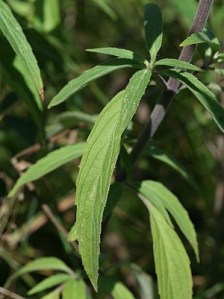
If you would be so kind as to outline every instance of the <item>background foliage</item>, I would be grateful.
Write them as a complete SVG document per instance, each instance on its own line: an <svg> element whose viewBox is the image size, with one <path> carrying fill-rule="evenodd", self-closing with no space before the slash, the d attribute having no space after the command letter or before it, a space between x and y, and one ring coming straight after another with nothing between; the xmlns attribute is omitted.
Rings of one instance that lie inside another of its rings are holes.
<svg viewBox="0 0 224 299"><path fill-rule="evenodd" d="M7 2L21 25L38 61L45 88L44 112L36 113L36 108L28 105L29 99L36 97L35 91L30 88L29 77L24 75L21 65L4 36L0 33L0 160L0 234L0 286L7 286L7 280L14 272L29 261L41 257L54 256L64 261L75 272L67 271L70 275L82 271L80 259L74 254L73 242L71 246L67 243L66 236L74 221L75 214L73 204L79 161L73 160L20 191L17 197L8 200L6 196L23 170L49 152L64 145L85 141L95 121L96 116L110 99L121 89L125 87L133 70L120 70L92 83L62 104L48 111L47 106L55 94L70 80L89 68L104 61L106 57L85 51L84 49L111 46L131 49L145 55L143 24L143 5L152 1L128 0L95 1L63 0L42 0L36 1L8 0ZM224 292L223 276L224 272L223 230L224 168L224 139L210 117L187 90L182 90L176 97L173 105L153 140L154 149L150 148L137 164L134 171L137 179L151 179L160 181L176 194L188 211L198 233L201 262L197 263L187 242L185 244L191 256L195 298L223 298ZM122 197L103 233L104 237L102 247L101 262L108 273L117 277L131 289L137 298L144 298L138 287L144 280L139 277L145 276L149 286L155 286L156 279L152 253L152 240L149 231L148 216L142 204L131 195ZM164 22L164 38L159 58L177 58L180 51L179 45L187 36L197 4L194 0L184 3L176 0L164 1L155 1L161 6ZM132 131L129 135L130 144L136 139L161 90L154 84L144 97L136 115ZM210 87L223 105L223 63L215 65L215 72L210 70L200 75L200 79ZM11 283L10 288L25 297L28 290L52 272L26 274ZM219 39L223 48L223 36L222 31L224 20L222 1L215 1L214 7L208 27ZM180 162L186 171L183 176L160 160L166 160L171 156ZM194 58L194 64L201 66L204 61L205 45L200 45ZM119 293L122 286L118 285L114 292ZM82 280L78 287L82 290ZM71 289L69 284L66 293ZM102 288L102 292L108 292Z"/></svg>

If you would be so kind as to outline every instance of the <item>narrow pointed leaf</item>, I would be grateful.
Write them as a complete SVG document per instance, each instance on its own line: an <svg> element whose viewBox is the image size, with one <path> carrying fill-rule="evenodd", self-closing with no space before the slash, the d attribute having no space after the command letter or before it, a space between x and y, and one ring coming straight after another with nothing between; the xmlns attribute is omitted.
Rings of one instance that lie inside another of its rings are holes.
<svg viewBox="0 0 224 299"><path fill-rule="evenodd" d="M88 70L83 73L78 77L70 81L52 100L49 105L49 108L57 105L63 102L76 92L85 87L88 83L101 77L114 71L124 68L132 67L136 66L136 62L132 61L133 60L121 59L117 58L117 59L112 60L100 65L94 67Z"/></svg>
<svg viewBox="0 0 224 299"><path fill-rule="evenodd" d="M17 181L13 188L8 195L10 197L14 196L18 190L19 188L28 183L34 181L38 179L66 163L82 156L85 147L85 143L77 143L79 144L65 146L50 153L46 156L38 160L36 163L29 167L27 171L23 174L21 176Z"/></svg>
<svg viewBox="0 0 224 299"><path fill-rule="evenodd" d="M135 299L133 295L128 289L125 285L120 282L117 282L114 287L112 291L112 297L115 299Z"/></svg>
<svg viewBox="0 0 224 299"><path fill-rule="evenodd" d="M88 49L85 51L96 53L110 55L115 56L119 58L135 60L141 64L145 64L144 63L146 59L139 54L135 52L125 49L118 48L114 47L105 47L107 48L102 48Z"/></svg>
<svg viewBox="0 0 224 299"><path fill-rule="evenodd" d="M214 45L218 48L217 49L219 48L220 44L217 38L213 35L209 34L210 33L206 31L204 32L200 32L194 33L187 37L180 45L182 47L189 46L189 45L205 43L209 44Z"/></svg>
<svg viewBox="0 0 224 299"><path fill-rule="evenodd" d="M143 196L147 200L143 202L147 205L147 201L154 205L169 224L170 222L164 214L164 210L159 207L161 206L169 212L172 216L176 222L180 229L187 239L191 245L194 251L198 261L199 259L198 246L195 229L191 221L187 212L174 194L169 191L164 185L158 182L150 180L142 182L138 188L138 190Z"/></svg>
<svg viewBox="0 0 224 299"><path fill-rule="evenodd" d="M186 252L179 238L174 230L170 226L156 208L150 205L150 218L151 228L153 240L153 247L156 271L158 278L158 286L161 299L192 299L192 279L190 267L190 262Z"/></svg>
<svg viewBox="0 0 224 299"><path fill-rule="evenodd" d="M162 42L163 28L163 23L161 11L159 7L160 6L158 6L154 4L147 4L146 6L145 4L144 15L144 23L145 33L146 45L150 55L151 59L150 63L151 65L155 62L157 54L161 47Z"/></svg>
<svg viewBox="0 0 224 299"><path fill-rule="evenodd" d="M40 298L43 299L60 299L60 295L61 291L60 289L56 289L46 295Z"/></svg>
<svg viewBox="0 0 224 299"><path fill-rule="evenodd" d="M68 281L65 285L62 294L62 299L70 299L74 298L81 299L87 299L87 295L85 283L81 280L73 280L75 279Z"/></svg>
<svg viewBox="0 0 224 299"><path fill-rule="evenodd" d="M63 271L67 273L71 274L72 271L71 270L64 262L57 258L53 257L45 257L43 258L39 258L35 260L30 262L26 265L21 268L14 274L10 277L9 281L11 281L20 276L26 273L31 272L45 270L54 270Z"/></svg>
<svg viewBox="0 0 224 299"><path fill-rule="evenodd" d="M181 69L185 69L193 71L202 71L202 69L190 63L176 59L165 58L167 59L163 59L156 61L154 65L157 66L164 66L173 67Z"/></svg>
<svg viewBox="0 0 224 299"><path fill-rule="evenodd" d="M174 77L176 78L180 81L187 86L187 87L195 96L211 115L215 122L222 132L224 132L224 109L217 100L214 94L200 81L193 75L187 72L179 73L175 71L169 71L169 75Z"/></svg>
<svg viewBox="0 0 224 299"><path fill-rule="evenodd" d="M98 271L98 260L100 248L99 248L101 228L101 223L103 218L103 214L106 203L111 178L119 152L120 148L121 137L131 120L138 107L140 99L144 93L151 76L151 72L144 70L140 70L134 74L125 90L116 95L106 106L100 114L90 135L87 140L87 144L84 155L81 162L77 183L76 203L77 205L77 228L79 245L79 249L85 269L95 289L97 289Z"/></svg>
<svg viewBox="0 0 224 299"><path fill-rule="evenodd" d="M44 97L43 92L43 85L41 77L40 72L36 59L28 42L23 32L21 27L13 15L9 7L4 1L0 0L0 28L2 32L11 45L16 54L20 57L26 70L29 75L32 82L39 96L39 105L41 108L42 104L41 100Z"/></svg>
<svg viewBox="0 0 224 299"><path fill-rule="evenodd" d="M53 287L63 283L66 281L71 279L71 276L67 274L56 274L54 275L49 277L43 280L32 288L32 289L29 290L28 295L32 295L46 290Z"/></svg>

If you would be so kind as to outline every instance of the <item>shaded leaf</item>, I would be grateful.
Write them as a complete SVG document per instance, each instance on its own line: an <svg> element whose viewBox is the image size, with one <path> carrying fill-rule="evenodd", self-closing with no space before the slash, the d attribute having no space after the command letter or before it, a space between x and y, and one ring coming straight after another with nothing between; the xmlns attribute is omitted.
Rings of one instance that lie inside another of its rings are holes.
<svg viewBox="0 0 224 299"><path fill-rule="evenodd" d="M45 270L54 270L63 271L69 274L73 273L72 271L64 262L57 258L53 257L46 257L42 258L39 258L35 260L30 262L26 265L21 268L14 274L10 277L9 281L11 281L20 276L26 273L31 272Z"/></svg>
<svg viewBox="0 0 224 299"><path fill-rule="evenodd" d="M176 78L188 87L188 88L195 96L211 115L214 120L222 132L224 132L224 108L220 105L215 96L206 86L193 75L187 72L179 73L173 70L174 71L168 71L169 75Z"/></svg>
<svg viewBox="0 0 224 299"><path fill-rule="evenodd" d="M17 181L13 188L10 192L8 196L10 197L14 196L20 187L30 182L34 181L38 179L66 163L82 156L85 147L85 143L79 143L77 144L65 146L50 153L46 156L38 160L36 163L29 167L27 171L23 174L21 176Z"/></svg>
<svg viewBox="0 0 224 299"><path fill-rule="evenodd" d="M134 264L132 264L131 267L132 272L138 283L138 287L140 298L141 299L154 299L154 293L153 280L151 276L150 276L141 269L138 265Z"/></svg>
<svg viewBox="0 0 224 299"><path fill-rule="evenodd" d="M198 261L199 259L198 246L195 229L191 221L187 212L174 194L169 191L164 185L158 182L150 180L141 182L139 186L134 182L134 186L138 187L138 191L144 196L143 202L144 200L145 205L154 205L170 225L170 220L164 211L164 209L168 211L172 216L176 222L180 229L187 239L191 245L194 251Z"/></svg>
<svg viewBox="0 0 224 299"><path fill-rule="evenodd" d="M132 61L133 60L121 59L117 58L117 59L112 60L100 65L93 67L93 68L86 71L76 78L70 81L52 100L49 105L49 108L57 105L63 102L67 99L73 94L83 88L90 82L103 76L112 72L123 68L132 67L136 66L136 62Z"/></svg>
<svg viewBox="0 0 224 299"><path fill-rule="evenodd" d="M102 48L88 49L85 51L96 53L110 55L115 56L120 58L134 60L140 63L141 64L145 64L143 63L147 60L139 54L135 52L125 49L118 48L114 47L105 47L107 48Z"/></svg>
<svg viewBox="0 0 224 299"><path fill-rule="evenodd" d="M56 289L46 295L40 298L43 299L60 299L60 295L61 291L60 289Z"/></svg>
<svg viewBox="0 0 224 299"><path fill-rule="evenodd" d="M190 184L196 189L198 189L198 188L193 179L189 174L182 164L169 154L163 150L158 148L154 146L148 146L146 150L146 154L147 154L151 157L160 161L168 165L178 173Z"/></svg>
<svg viewBox="0 0 224 299"><path fill-rule="evenodd" d="M44 30L47 32L53 31L60 23L61 22L60 11L60 1L58 0L44 0L43 3L43 15L44 13L43 20L44 18L43 22Z"/></svg>
<svg viewBox="0 0 224 299"><path fill-rule="evenodd" d="M32 288L32 289L29 290L28 295L32 295L43 291L47 289L51 288L65 282L66 281L72 278L70 277L72 276L65 274L56 274L54 275L49 277L43 280Z"/></svg>
<svg viewBox="0 0 224 299"><path fill-rule="evenodd" d="M16 20L7 4L4 1L0 0L0 28L4 35L7 39L16 53L21 59L25 68L31 79L33 85L34 85L37 92L39 96L38 106L41 107L42 105L41 99L44 97L43 92L43 85L41 77L40 72L36 59L28 42L24 34L20 25Z"/></svg>
<svg viewBox="0 0 224 299"><path fill-rule="evenodd" d="M126 286L120 282L117 282L114 287L112 291L112 297L115 299L135 299L132 293L128 290Z"/></svg>
<svg viewBox="0 0 224 299"><path fill-rule="evenodd" d="M202 71L202 69L190 63L176 59L165 58L167 59L163 59L156 61L154 65L157 66L166 66L173 67L177 68L190 70L195 71Z"/></svg>
<svg viewBox="0 0 224 299"><path fill-rule="evenodd" d="M158 278L158 286L161 299L192 299L192 279L190 267L190 262L186 252L182 244L175 231L170 226L163 217L157 209L151 205L149 205L150 219L153 241L153 248L156 270Z"/></svg>
<svg viewBox="0 0 224 299"><path fill-rule="evenodd" d="M65 285L62 294L62 299L70 299L74 298L81 299L87 299L86 287L84 282L81 280L69 280Z"/></svg>
<svg viewBox="0 0 224 299"><path fill-rule="evenodd" d="M145 36L147 48L149 51L151 59L150 62L151 66L155 62L157 54L161 47L162 41L163 28L163 24L162 15L159 7L155 4L146 4L144 10L144 20Z"/></svg>
<svg viewBox="0 0 224 299"><path fill-rule="evenodd" d="M91 133L88 138L84 155L81 162L80 169L77 181L77 191L76 195L77 213L76 219L80 254L81 254L83 264L88 275L95 289L97 289L98 269L98 262L101 224L110 184L111 177L113 172L120 148L121 137L131 120L139 104L140 99L144 93L149 81L151 77L151 72L144 70L140 70L134 74L130 80L128 85L125 90L117 94L106 106L100 114Z"/></svg>

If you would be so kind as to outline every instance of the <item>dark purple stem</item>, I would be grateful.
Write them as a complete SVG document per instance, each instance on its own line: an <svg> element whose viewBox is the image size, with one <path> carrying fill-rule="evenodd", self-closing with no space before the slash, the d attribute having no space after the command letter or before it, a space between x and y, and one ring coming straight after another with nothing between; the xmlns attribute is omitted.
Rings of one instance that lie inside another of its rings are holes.
<svg viewBox="0 0 224 299"><path fill-rule="evenodd" d="M130 155L133 163L135 162L144 150L150 140L154 135L161 123L165 116L168 109L172 102L174 97L178 91L180 86L179 81L173 78L170 78L167 83L165 92L161 95L152 112L146 125L136 143ZM198 6L193 22L190 32L190 34L197 32L199 32L203 30L208 20L214 0L200 0ZM195 45L191 45L183 48L179 57L179 60L190 62L192 60L196 47Z"/></svg>

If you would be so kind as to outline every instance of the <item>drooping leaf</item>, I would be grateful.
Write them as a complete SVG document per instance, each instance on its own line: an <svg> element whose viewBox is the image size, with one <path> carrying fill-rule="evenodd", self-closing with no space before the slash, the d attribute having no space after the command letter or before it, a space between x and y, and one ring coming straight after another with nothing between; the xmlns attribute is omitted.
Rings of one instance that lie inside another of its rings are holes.
<svg viewBox="0 0 224 299"><path fill-rule="evenodd" d="M175 159L175 158L165 151L159 148L151 145L146 148L146 154L147 154L151 157L162 162L166 164L176 171L179 174L190 184L196 189L198 189L198 188L193 179L181 163Z"/></svg>
<svg viewBox="0 0 224 299"><path fill-rule="evenodd" d="M114 287L112 291L112 297L115 299L135 299L133 295L123 283L119 282L117 282Z"/></svg>
<svg viewBox="0 0 224 299"><path fill-rule="evenodd" d="M66 283L63 290L62 295L62 299L70 299L74 298L81 299L87 299L87 295L85 283L81 280L77 280L72 279Z"/></svg>
<svg viewBox="0 0 224 299"><path fill-rule="evenodd" d="M67 274L56 274L54 275L49 277L43 280L32 288L32 289L29 290L28 295L32 295L46 290L53 287L63 283L68 280L71 279L71 276Z"/></svg>
<svg viewBox="0 0 224 299"><path fill-rule="evenodd" d="M216 46L217 49L217 51L220 46L219 40L212 34L206 30L202 32L197 32L192 34L185 39L180 45L182 47L189 46L189 45L205 43Z"/></svg>
<svg viewBox="0 0 224 299"><path fill-rule="evenodd" d="M145 205L149 204L155 206L170 225L170 220L164 212L164 209L170 213L176 222L180 229L187 239L191 245L194 251L198 261L199 259L198 246L195 229L191 221L187 212L181 204L175 195L168 190L164 185L158 182L150 180L144 181L139 185L134 184L138 189L138 190L144 197L144 201Z"/></svg>
<svg viewBox="0 0 224 299"><path fill-rule="evenodd" d="M202 69L190 63L176 59L164 58L166 59L162 59L155 62L154 66L164 66L173 67L177 68L190 70L195 71L202 71Z"/></svg>
<svg viewBox="0 0 224 299"><path fill-rule="evenodd" d="M140 299L154 299L154 292L153 281L152 277L143 271L143 269L137 265L136 264L132 264L131 267L132 272L138 283L138 289L137 287L140 297Z"/></svg>
<svg viewBox="0 0 224 299"><path fill-rule="evenodd" d="M112 47L107 47L105 48L100 48L88 49L85 51L96 53L110 55L115 56L120 58L134 60L140 63L141 64L145 64L143 63L147 60L144 57L137 53L129 50L120 48Z"/></svg>
<svg viewBox="0 0 224 299"><path fill-rule="evenodd" d="M147 70L140 70L134 74L125 90L119 93L108 103L99 116L91 133L87 140L87 144L84 155L81 162L80 169L77 181L77 191L76 195L77 213L76 219L79 245L79 249L85 269L95 289L97 290L99 246L100 240L101 224L110 184L111 177L113 172L120 148L121 136L130 122L139 104L140 99L144 93L151 76L151 72Z"/></svg>
<svg viewBox="0 0 224 299"><path fill-rule="evenodd" d="M187 87L195 96L211 115L215 122L223 133L224 131L224 108L220 105L215 96L206 86L193 75L187 72L179 73L173 70L174 71L168 71L168 74L176 78L180 81L187 86Z"/></svg>
<svg viewBox="0 0 224 299"><path fill-rule="evenodd" d="M35 260L30 262L26 265L21 268L11 276L9 280L11 281L20 276L26 273L31 272L45 270L56 270L65 272L69 274L73 273L72 271L64 262L57 258L53 257L45 257L43 258L39 258Z"/></svg>
<svg viewBox="0 0 224 299"><path fill-rule="evenodd" d="M132 61L133 60L121 59L117 58L117 59L112 60L100 65L96 66L91 69L88 70L83 73L78 77L70 81L52 100L49 105L49 108L57 105L63 102L70 97L70 96L86 86L88 83L94 80L112 72L123 68L132 67L136 66L136 62Z"/></svg>
<svg viewBox="0 0 224 299"><path fill-rule="evenodd" d="M36 59L28 42L23 32L21 27L13 15L9 7L4 1L0 0L0 28L4 35L11 45L16 54L20 57L26 70L29 75L34 86L39 96L39 102L38 104L40 108L42 105L41 99L44 97L43 92L43 85L41 77L40 72Z"/></svg>
<svg viewBox="0 0 224 299"><path fill-rule="evenodd" d="M144 20L145 36L147 48L150 54L151 59L149 64L153 65L156 59L157 54L161 47L162 41L163 27L163 23L161 11L159 7L160 6L158 6L154 4L147 4L146 6L145 4L144 15Z"/></svg>
<svg viewBox="0 0 224 299"><path fill-rule="evenodd" d="M79 143L77 144L65 146L50 153L46 156L38 160L35 164L31 165L25 173L21 175L21 176L17 181L13 188L10 192L8 196L10 197L14 196L20 187L30 182L34 181L38 179L66 163L82 156L85 147L85 143Z"/></svg>
<svg viewBox="0 0 224 299"><path fill-rule="evenodd" d="M164 218L160 213L153 205L149 205L150 217L151 228L153 240L153 248L155 263L156 271L158 278L158 286L161 299L192 299L192 279L190 267L190 262L186 252L179 238L173 228L168 224Z"/></svg>

